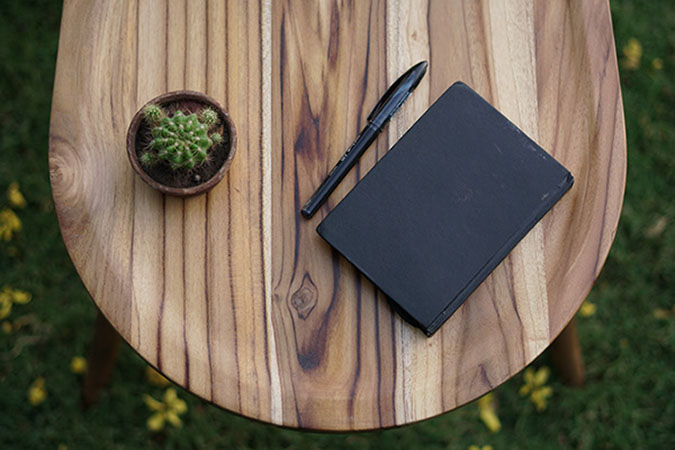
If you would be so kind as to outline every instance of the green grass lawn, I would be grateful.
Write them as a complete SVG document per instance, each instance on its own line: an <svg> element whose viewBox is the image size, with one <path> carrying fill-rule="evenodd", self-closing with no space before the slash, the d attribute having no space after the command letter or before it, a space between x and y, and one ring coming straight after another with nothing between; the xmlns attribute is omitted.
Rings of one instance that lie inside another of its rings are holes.
<svg viewBox="0 0 675 450"><path fill-rule="evenodd" d="M394 430L354 434L324 434L296 432L250 421L212 406L179 389L188 406L182 426L154 434L145 426L150 413L143 400L144 393L160 398L164 390L147 382L144 361L124 344L111 387L104 394L99 403L85 412L80 408L80 377L69 370L72 356L85 355L96 312L69 259L59 233L48 181L48 126L60 17L60 3L48 1L4 1L0 19L0 211L11 206L4 192L17 180L28 204L24 208L12 207L24 226L9 242L0 241L0 284L32 293L31 303L14 305L9 317L0 321L0 449L79 448L353 448L358 449L393 448L466 449L471 445L492 445L494 449L582 448L675 449L675 313L675 145L674 126L675 8L671 0L647 1L614 0L611 4L619 55L628 141L628 182L622 217L610 256L588 300L597 307L594 315L577 319L588 371L588 385L582 389L566 388L554 372L547 382L554 392L545 411L538 412L532 402L518 394L524 376L517 376L493 392L502 430L492 434L481 421L476 403L431 420ZM28 399L30 385L43 376L47 393L45 400L33 407ZM642 47L638 66L632 68L623 51L633 37ZM536 368L550 365L546 353L532 364Z"/></svg>

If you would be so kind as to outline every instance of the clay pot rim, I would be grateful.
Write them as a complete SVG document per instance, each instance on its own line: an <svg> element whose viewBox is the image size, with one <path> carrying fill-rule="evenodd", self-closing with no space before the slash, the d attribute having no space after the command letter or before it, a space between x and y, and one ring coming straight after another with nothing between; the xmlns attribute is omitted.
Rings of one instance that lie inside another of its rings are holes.
<svg viewBox="0 0 675 450"><path fill-rule="evenodd" d="M221 105L214 99L200 92L185 90L179 90L162 94L146 102L136 113L132 119L127 134L127 155L134 170L141 178L145 182L153 188L165 194L181 197L194 196L208 191L221 181L230 166L236 152L236 129L230 117ZM207 104L216 110L223 121L223 125L229 133L229 147L227 156L219 170L209 179L198 185L185 188L168 186L159 182L146 173L137 157L135 145L136 136L143 120L143 109L149 104L156 104L165 105L169 103L178 102L187 100L194 101Z"/></svg>

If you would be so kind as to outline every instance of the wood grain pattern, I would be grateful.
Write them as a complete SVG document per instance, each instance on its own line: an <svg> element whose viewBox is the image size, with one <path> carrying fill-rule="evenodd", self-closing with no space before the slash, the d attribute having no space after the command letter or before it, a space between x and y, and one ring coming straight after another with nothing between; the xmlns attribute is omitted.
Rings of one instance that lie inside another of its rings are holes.
<svg viewBox="0 0 675 450"><path fill-rule="evenodd" d="M533 2L524 0L343 2L172 0L132 0L122 3L67 0L64 6L51 120L50 175L60 226L74 265L99 308L134 349L178 384L224 408L270 423L309 429L347 430L391 427L431 417L475 399L517 373L548 346L574 314L601 269L616 231L624 190L626 163L624 123L611 21L607 1ZM474 88L572 171L577 182L433 338L427 338L394 314L381 294L313 231L319 222L442 92L459 78ZM158 194L134 176L125 155L125 133L132 116L149 98L177 88L203 91L223 105L237 126L238 152L225 179L207 195L183 200ZM370 109L391 82L414 62L429 59L429 73L380 138L312 220L303 220L298 211L361 128Z"/></svg>

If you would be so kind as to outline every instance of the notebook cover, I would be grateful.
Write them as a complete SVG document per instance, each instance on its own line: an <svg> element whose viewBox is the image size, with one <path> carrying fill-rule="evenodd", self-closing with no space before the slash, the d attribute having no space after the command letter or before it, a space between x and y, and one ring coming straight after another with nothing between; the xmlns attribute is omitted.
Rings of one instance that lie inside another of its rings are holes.
<svg viewBox="0 0 675 450"><path fill-rule="evenodd" d="M443 94L317 227L317 232L380 289L404 318L430 336L445 322L527 233L573 184L573 177L567 170L486 101L462 82L457 82Z"/></svg>

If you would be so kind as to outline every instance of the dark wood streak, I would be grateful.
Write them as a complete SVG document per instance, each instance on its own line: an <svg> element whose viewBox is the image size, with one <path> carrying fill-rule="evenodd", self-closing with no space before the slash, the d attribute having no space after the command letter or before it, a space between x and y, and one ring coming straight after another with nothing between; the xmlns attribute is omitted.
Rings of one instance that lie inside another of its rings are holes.
<svg viewBox="0 0 675 450"><path fill-rule="evenodd" d="M564 85L573 84L571 91L577 95L580 89L581 77L577 77L571 81L566 75L564 61L568 43L568 29L572 28L569 8L565 8L563 17L559 20L562 26L557 27L548 25L546 18L553 15L547 14L547 10L550 6L543 2L535 2L534 7L534 36L536 71L537 104L542 104L547 101L546 94L550 91L554 93L555 117L565 117L565 110L570 107L567 102L562 101L568 93ZM546 128L542 129L542 122L538 119L537 124L541 143L558 159L563 160L568 153L567 148L561 140L561 136L568 135L561 127L562 121L549 122L550 143L545 140ZM557 65L547 64L545 68L540 66L546 59L544 51L548 48L543 44L551 35L543 30L558 28L560 33L556 40L556 57ZM542 222L544 226L544 237L555 230L558 219L559 209L553 208ZM570 261L573 249L573 245L565 245L560 256L559 261ZM549 301L549 330L554 330L555 326L551 303ZM554 67L557 67L555 89L547 89L550 84L548 80L554 72ZM560 273L560 266L556 264L556 269Z"/></svg>
<svg viewBox="0 0 675 450"><path fill-rule="evenodd" d="M183 297L183 339L185 358L184 368L185 374L185 385L186 389L190 390L190 374L189 369L190 361L190 357L188 349L187 334L187 294L186 271L186 263L185 214L185 204L186 200L182 198L181 203L182 213L181 211L182 228L182 275Z"/></svg>
<svg viewBox="0 0 675 450"><path fill-rule="evenodd" d="M508 294L519 325L520 337L521 342L525 342L525 338L526 338L524 325L520 316L514 290L513 283L513 272L513 261L511 257L507 257L502 263L506 276L505 278ZM522 348L518 349L522 351Z"/></svg>
<svg viewBox="0 0 675 450"><path fill-rule="evenodd" d="M361 320L362 310L363 276L354 268L350 268L355 279L357 300L356 305L356 366L349 395L348 406L350 421L354 426L354 418L356 414L354 407L355 403L356 392L359 381L361 369L361 337L363 333ZM370 57L371 28L373 3L371 3L369 8L366 53L364 65L364 70L361 83L361 96L359 101L361 106L356 119L357 129L361 123L366 94L368 89L368 80ZM361 165L359 161L354 169L357 181L361 179ZM378 361L378 395L379 393L379 359ZM378 414L381 422L381 412L378 404ZM380 349L375 349L378 354Z"/></svg>
<svg viewBox="0 0 675 450"><path fill-rule="evenodd" d="M184 368L185 372L185 386L189 391L190 385L190 376L189 369L190 357L186 334L187 324L187 294L186 271L185 260L186 262L186 241L185 237L186 233L185 226L185 199L181 200L182 216L182 268L183 304L183 334L185 358ZM184 21L185 36L184 39L184 47L186 54L186 63L187 61L189 27L188 26L188 1L185 2ZM187 86L187 70L183 69L183 87Z"/></svg>
<svg viewBox="0 0 675 450"><path fill-rule="evenodd" d="M469 45L463 45L466 52L466 57L469 64L469 69L467 72L470 78L470 85L475 86L475 82L473 76L473 70L471 70L471 54ZM462 16L465 19L462 22L464 30L464 35L470 40L470 35L467 27L466 12L465 10L466 4L465 2L461 2ZM430 31L431 27L428 28Z"/></svg>
<svg viewBox="0 0 675 450"><path fill-rule="evenodd" d="M210 384L209 388L210 392L210 399L212 402L214 397L213 390L214 383L213 376L212 349L211 346L211 304L210 293L208 288L209 284L209 268L208 264L209 258L209 249L208 245L209 237L209 222L208 218L209 214L209 194L207 191L205 202L205 230L204 253L204 275L205 279L204 292L206 304L206 340L209 371L209 380Z"/></svg>
<svg viewBox="0 0 675 450"><path fill-rule="evenodd" d="M237 327L237 315L234 301L231 301L231 305L234 342L234 346L233 346L238 377L237 380L237 390L238 406L241 411L242 400L241 397L241 378L239 355L239 351ZM228 243L227 247L228 251L228 271L230 294L234 293L234 281L232 275L232 239L228 239ZM231 206L228 202L228 233L231 233L232 228L231 219L232 213ZM227 177L228 198L231 198L231 178Z"/></svg>
<svg viewBox="0 0 675 450"><path fill-rule="evenodd" d="M604 117L603 111L605 110L603 102L603 97L607 67L610 57L614 56L613 49L613 40L609 40L606 44L601 64L602 68L601 73L597 74L599 76L598 85L598 96L593 117L593 132L590 146L591 150L599 148L598 142L598 138ZM607 249L604 248L602 236L604 232L607 215L602 213L599 227L599 231L601 238L598 240L594 265L594 273L590 275L594 280L596 278L602 265L601 261L607 257ZM607 211L607 207L610 193L610 182L612 182L611 171L613 160L612 154L608 154L608 162L606 170L604 195L603 200L603 211ZM617 106L619 102L620 94L613 90L614 96L613 108L611 112L615 117L611 120L612 124L616 123ZM587 37L593 33L590 30L595 21L589 19L584 30ZM617 133L611 133L611 144L608 148L614 148ZM590 165L586 167L587 171L584 175L584 179L590 179L589 174L591 169ZM604 7L601 16L604 17L605 10ZM598 15L593 13L592 18L598 17ZM588 189L585 190L584 195L588 195ZM614 127L608 127L608 129L614 130ZM612 70L613 75L617 74ZM613 232L616 233L616 226ZM576 20L581 20L578 16Z"/></svg>
<svg viewBox="0 0 675 450"><path fill-rule="evenodd" d="M373 292L373 297L375 300L374 304L375 330L375 347L376 355L377 377L377 400L378 405L377 409L379 425L381 428L383 424L382 417L382 408L380 405L382 398L382 375L381 363L382 355L380 347L380 337L379 314L379 300L377 293L377 289L374 285L372 286Z"/></svg>
<svg viewBox="0 0 675 450"><path fill-rule="evenodd" d="M303 423L298 403L298 397L296 393L295 384L296 383L291 382L291 386L293 393L293 397L295 409L295 413L298 427L302 427Z"/></svg>
<svg viewBox="0 0 675 450"><path fill-rule="evenodd" d="M468 339L467 339L471 332L470 327L462 326L460 335L457 341L457 349L456 353L458 356L457 360L454 365L458 368L457 370L459 374L465 366L464 360L464 356L466 353L465 347L467 346ZM460 390L455 388L454 393L454 404L460 404L459 397ZM459 311L465 310L467 315L471 314L469 307L471 305L466 303L459 308Z"/></svg>
<svg viewBox="0 0 675 450"><path fill-rule="evenodd" d="M309 117L311 121L310 127L304 119L298 126L299 133L294 142L293 153L294 162L293 173L294 178L293 183L294 188L293 193L294 204L293 211L296 212L294 216L295 225L294 256L292 269L291 273L293 274L292 281L287 295L289 294L294 280L297 269L300 252L299 246L301 241L300 237L302 228L299 223L302 218L298 212L301 207L299 193L300 179L298 175L298 155L302 155L306 153L305 148L315 148L320 149L320 136L318 120L312 114L304 69L301 63L300 67L303 81L303 99L301 115L302 118ZM305 143L305 130L313 128L313 140L309 142ZM307 152L308 158L313 158L312 152ZM286 55L282 53L281 58L285 60ZM281 41L285 42L285 38L282 34Z"/></svg>
<svg viewBox="0 0 675 450"><path fill-rule="evenodd" d="M609 155L605 179L605 185L603 203L603 211L607 211L607 207L609 198L610 190L609 183L612 181L611 172L613 161L612 155ZM598 242L593 277L595 280L602 266L601 260L603 256L603 239L599 239ZM598 106L596 123L598 125L602 117L602 109L601 111L603 89L602 86L599 90ZM602 236L604 233L606 218L606 214L603 214L600 221L599 230ZM597 125L593 138L594 147L597 148L598 129L600 127ZM618 102L619 96L615 94L614 108L613 108L615 115ZM610 147L614 149L614 142L616 134L612 132L611 137L612 141ZM604 64L606 69L607 59L605 59ZM616 114L612 122L616 122ZM603 80L604 78L604 71L603 73Z"/></svg>
<svg viewBox="0 0 675 450"><path fill-rule="evenodd" d="M283 89L284 83L284 63L286 58L285 47L285 40L284 36L285 30L285 21L284 23L285 14L282 12L280 27L280 33L279 44L280 52L279 65L280 87L279 92L280 106L280 110L283 116L284 108L284 93ZM280 160L280 172L281 180L284 180L285 162L285 158L281 157ZM285 127L279 127L280 131L281 145L283 147L285 140ZM277 283L272 288L272 292L274 292L281 287L283 277L280 276ZM281 246L281 260L285 262L285 246ZM279 298L277 295L272 298ZM271 219L274 220L274 214Z"/></svg>
<svg viewBox="0 0 675 450"><path fill-rule="evenodd" d="M280 55L278 63L280 80L279 99L279 104L280 110L283 116L285 110L284 99L284 87L287 54L286 53L286 40L285 36L286 30L286 5L279 7L281 11L279 41L279 49ZM292 397L296 423L298 427L302 427L302 420L294 381L291 377L289 384L292 391ZM278 294L273 294L274 303L278 307L280 312L279 317L283 315L281 312L281 306L282 302L288 309L288 302L285 301L287 297L281 298ZM282 155L280 159L280 168L282 184L282 189L285 176L285 159ZM285 145L285 127L279 127L282 147ZM284 342L288 342L288 332L285 326L281 326L280 330L284 335ZM283 280L283 276L279 276L279 280L273 288L273 292L280 288ZM282 244L282 260L286 261L286 248ZM298 238L298 230L294 236ZM284 377L282 375L282 390ZM293 332L295 339L295 328ZM297 340L295 343L297 349Z"/></svg>
<svg viewBox="0 0 675 450"><path fill-rule="evenodd" d="M295 343L297 361L300 366L305 372L315 370L320 366L322 357L323 357L327 340L327 323L331 317L331 313L336 301L340 277L339 266L337 259L338 255L336 251L332 249L331 253L333 261L333 286L330 304L323 316L317 332L314 333L314 339L309 340L309 348L298 345L298 334L289 301L287 307L292 318L291 322L293 329L293 335Z"/></svg>
<svg viewBox="0 0 675 450"><path fill-rule="evenodd" d="M232 262L232 244L233 240L231 235L232 231L232 210L231 206L232 192L231 177L227 177L227 196L228 200L227 229L230 237L227 241L227 248L228 252L227 259L230 294L234 295L234 280L232 274L233 269ZM231 304L233 331L234 340L233 345L236 367L236 372L238 376L237 381L237 393L238 409L241 410L242 403L241 386L241 382L242 378L240 369L239 351L237 325L237 315L234 301L232 299ZM229 2L225 2L225 16L226 30L229 16ZM225 66L226 72L225 80L229 80L230 70L229 64ZM229 85L225 84L225 97L229 100ZM229 48L229 33L225 32L226 48Z"/></svg>
<svg viewBox="0 0 675 450"><path fill-rule="evenodd" d="M350 390L348 402L348 408L351 426L355 426L354 419L355 415L354 402L356 395L356 390L359 382L361 367L361 348L362 324L361 318L362 304L362 277L355 268L353 270L353 274L356 279L357 288L356 289L357 294L356 303L356 343L355 347L356 353L356 366L351 387Z"/></svg>
<svg viewBox="0 0 675 450"><path fill-rule="evenodd" d="M495 388L494 387L493 383L489 380L486 369L485 368L483 364L479 365L481 376L485 384L491 389Z"/></svg>
<svg viewBox="0 0 675 450"><path fill-rule="evenodd" d="M390 304L388 308L390 312L391 340L392 348L392 355L391 357L394 362L392 365L392 379L391 402L391 406L393 422L396 423L396 392L397 376L396 363L398 356L396 341L395 322L396 322L394 312Z"/></svg>
<svg viewBox="0 0 675 450"><path fill-rule="evenodd" d="M164 311L166 292L166 246L167 242L166 223L166 195L162 194L162 199L162 256L161 262L162 274L161 299L159 309L159 314L157 332L157 358L156 365L158 370L162 370L162 356L161 352L162 348L162 325L164 317Z"/></svg>
<svg viewBox="0 0 675 450"><path fill-rule="evenodd" d="M562 64L564 57L566 39L565 39L564 30L560 40L561 44L560 55L558 65L559 69L558 74L556 97L560 98L563 91L562 85L563 81L563 64ZM555 152L559 145L559 138L560 132L558 123L556 123L552 135L553 135L553 139L551 143L550 151L555 154ZM538 104L544 100L540 97L544 90L540 90L542 84L538 77L543 73L537 70L536 74L537 78L537 91L538 89L537 100ZM556 104L556 116L560 117L562 112L563 102L559 101ZM538 34L535 34L535 58L539 59L537 57L539 49L540 39L537 39ZM540 140L542 134L542 130L539 130ZM535 10L537 7L535 3L535 5Z"/></svg>
<svg viewBox="0 0 675 450"><path fill-rule="evenodd" d="M338 7L336 3L332 3L330 23L330 34L328 50L328 67L332 68L336 67L338 51L339 38L333 38L339 36L339 30L338 32L339 22L339 16Z"/></svg>
<svg viewBox="0 0 675 450"><path fill-rule="evenodd" d="M293 379L291 377L290 384L289 382L292 392L293 392L292 399L294 406L296 421L298 427L302 426L300 412L298 402L298 397L296 393L295 384ZM288 308L288 303L281 300L277 294L274 294L274 304L280 312L282 303ZM288 333L286 327L280 326L280 333L283 333L284 342L288 342ZM295 336L295 329L292 330ZM296 349L297 347L297 341L296 343Z"/></svg>
<svg viewBox="0 0 675 450"><path fill-rule="evenodd" d="M298 353L298 361L304 371L315 369L320 366L321 360L324 354L327 338L327 323L331 317L331 313L336 301L338 295L340 276L339 265L337 261L338 252L332 249L331 254L333 261L333 286L330 304L327 309L320 324L317 338L313 340L308 358ZM301 427L303 422L300 419L300 411L298 411L299 424ZM310 425L311 421L304 421L306 423ZM294 333L295 335L295 326ZM297 349L297 340L296 347Z"/></svg>
<svg viewBox="0 0 675 450"><path fill-rule="evenodd" d="M157 333L157 369L162 371L162 327L164 316L164 311L166 295L166 286L167 282L166 275L166 253L167 238L166 215L166 207L167 199L165 194L162 194L162 247L162 256L161 260L162 270L162 275L161 298L159 310L159 315ZM169 6L167 5L165 16L165 44L164 48L165 64L168 68L169 52L168 48L169 36ZM169 71L166 69L164 79L164 91L167 92L169 83L168 78Z"/></svg>
<svg viewBox="0 0 675 450"><path fill-rule="evenodd" d="M124 130L126 123L121 123L124 119L124 114L115 114L115 103L113 100L117 91L115 83L111 83L110 86L109 96L110 114L110 118L112 122L112 126L114 130ZM113 56L114 64L116 68L123 67L120 63L122 52L116 52ZM121 36L125 35L122 31L124 28L124 19L122 15L118 18L120 19L117 28L117 34ZM123 102L119 102L119 104L123 104Z"/></svg>
<svg viewBox="0 0 675 450"><path fill-rule="evenodd" d="M483 56L486 78L486 95L490 100L494 101L496 96L492 89L493 85L493 74L491 73L489 61L488 52L483 50L482 54ZM489 42L488 32L485 27L484 20L479 20L478 20L482 42ZM476 2L478 10L477 16L481 19L484 17L483 6L483 2ZM430 48L434 47L430 45Z"/></svg>
<svg viewBox="0 0 675 450"><path fill-rule="evenodd" d="M490 295L490 304L495 312L500 332L503 338L503 342L508 343L508 333L504 329L504 324L502 320L502 317L496 304L495 299L497 296L495 286L491 281L486 284L488 291ZM509 349L509 345L503 345L503 350L506 355L506 363L510 371L511 365L511 353Z"/></svg>
<svg viewBox="0 0 675 450"><path fill-rule="evenodd" d="M186 64L187 62L187 53L189 50L188 39L189 31L188 13L189 13L188 9L189 9L188 5L189 1L185 0L184 23L185 36L184 37L184 48L186 55ZM185 88L187 85L187 72L186 68L183 68L183 87Z"/></svg>
<svg viewBox="0 0 675 450"><path fill-rule="evenodd" d="M321 144L320 119L321 113L312 111L309 96L307 78L302 63L300 67L304 88L302 94L301 112L300 116L302 121L299 125L299 133L294 143L293 155L294 161L294 183L295 189L293 190L295 231L294 250L294 259L292 269L293 279L295 279L298 269L301 239L301 217L297 212L301 207L299 195L301 181L298 171L300 160L310 159L310 165L314 160L327 161L326 155L315 155L314 152L320 152L326 147ZM291 314L298 363L304 371L311 371L319 367L324 354L327 338L327 323L331 317L331 313L335 303L339 280L339 274L337 254L332 250L333 268L333 288L330 302L317 329L313 331L313 338L308 343L298 344L298 335L295 321ZM336 39L330 38L328 48L328 66L331 67L335 65L337 58L337 46ZM338 15L334 4L331 9L330 25L331 29L331 37L337 35L338 21ZM293 307L293 295L288 295L288 301ZM302 41L300 36L296 35L295 38L298 42ZM282 61L287 56L282 52ZM286 36L282 35L282 44ZM299 297L295 296L296 304Z"/></svg>
<svg viewBox="0 0 675 450"><path fill-rule="evenodd" d="M513 262L511 258L507 257L503 263L504 270L506 271L507 275L506 279L507 283L506 283L510 299L515 313L522 330L523 323L518 310L515 294L513 287Z"/></svg>
<svg viewBox="0 0 675 450"><path fill-rule="evenodd" d="M139 21L139 17L140 1L136 0L136 31L135 54L134 63L135 65L133 73L137 74L136 75L133 80L134 84L133 91L135 94L134 102L138 101L139 88L138 84L139 75L138 77L139 57L139 34L140 28L138 25ZM134 198L134 195L131 197Z"/></svg>
<svg viewBox="0 0 675 450"><path fill-rule="evenodd" d="M309 98L306 79L302 65L300 65L304 88L303 91L301 117L308 120L302 120L298 127L299 133L293 145L293 156L294 160L293 169L293 195L294 227L295 233L292 272L292 280L287 293L287 307L291 315L297 359L303 370L313 370L319 366L325 343L326 336L322 324L319 330L318 339L311 339L309 350L298 344L298 335L290 306L295 308L293 301L295 296L290 293L297 274L300 253L301 235L301 216L298 212L301 207L299 195L300 178L298 174L299 156L315 159L310 149L315 148L320 151L324 146L319 145L320 141L319 120L312 114ZM286 61L285 46L284 23L282 20L281 50L282 48L281 60ZM314 307L316 300L306 313L305 319ZM332 303L324 317L324 321L329 317L329 313ZM316 158L323 161L328 158ZM311 282L311 277L307 272L307 276ZM282 69L282 81L283 79L283 67ZM320 354L316 353L320 348ZM308 130L312 131L311 136Z"/></svg>
<svg viewBox="0 0 675 450"><path fill-rule="evenodd" d="M383 427L383 420L382 415L383 411L382 402L383 398L382 387L383 380L382 363L382 348L380 325L380 302L384 300L378 295L379 291L375 285L370 282L370 288L374 302L374 317L375 321L374 326L375 330L374 334L375 340L374 344L375 348L376 360L377 386L377 413L379 426ZM383 132L379 138L380 145L376 142L374 143L375 159L378 160L382 157L380 150L382 142L386 142L385 148L388 148L389 138L389 133ZM383 61L387 61L386 57L387 53L386 36L385 32L382 37L382 44L381 49L384 53ZM383 93L382 86L377 85L377 90L378 98ZM385 14L382 16L386 18L386 1L383 8ZM370 38L367 51L369 59L370 47ZM360 166L357 167L359 177L360 179ZM370 19L369 22L369 38L371 33L370 28ZM386 67L383 72L386 80ZM369 69L369 62L366 66L367 70ZM370 14L372 18L372 5ZM396 418L392 417L392 423ZM381 17L376 14L376 18ZM376 57L375 61L380 61ZM393 405L393 395L392 397L392 407Z"/></svg>
<svg viewBox="0 0 675 450"><path fill-rule="evenodd" d="M361 106L359 109L356 119L356 127L358 129L362 121L363 111L365 104L365 98L368 91L368 77L369 73L371 38L370 40L371 32L372 4L372 2L369 9L368 29L367 33L368 39L366 45L366 55L364 65L364 71L361 84L361 95L359 102ZM357 181L361 179L361 166L360 161L357 163L355 168ZM370 145L376 146L376 144L374 143Z"/></svg>
<svg viewBox="0 0 675 450"><path fill-rule="evenodd" d="M285 8L281 8L282 10L280 23L279 44L279 51L280 55L278 63L280 80L279 97L279 104L280 110L283 114L284 108L284 92L283 88L285 79L284 75L285 71L286 54L285 41ZM280 160L280 174L281 180L285 179L285 158L281 157ZM281 136L281 145L283 145L285 141L284 137L284 126L279 127ZM280 283L274 286L275 289L279 287ZM282 260L286 260L284 259L282 253Z"/></svg>
<svg viewBox="0 0 675 450"><path fill-rule="evenodd" d="M211 305L209 289L209 276L208 263L209 249L208 245L209 239L209 191L205 195L205 210L204 221L205 225L204 252L204 291L206 306L206 341L209 371L209 389L210 401L213 401L214 396L213 387L214 385L211 340L211 325L210 321L211 313ZM205 83L206 89L208 92L209 80L208 75L210 71L209 60L209 49L208 45L209 27L209 1L206 0L205 7L206 18L205 25L205 48L206 56L205 60L206 66L205 75Z"/></svg>
<svg viewBox="0 0 675 450"><path fill-rule="evenodd" d="M167 69L168 69L169 41L169 36L168 38L170 28L169 24L170 8L171 3L167 3L166 7L165 22L165 43L164 48L167 64L166 62ZM169 70L166 69L164 76L164 83L165 87L164 91L167 92L169 84Z"/></svg>
<svg viewBox="0 0 675 450"><path fill-rule="evenodd" d="M134 257L135 241L135 227L136 223L135 218L136 194L136 177L132 172L132 183L131 181L132 188L131 197L131 225L130 248L129 265L128 278L132 284L131 295L131 299L133 304L132 309L129 313L131 317L135 313L138 320L138 311L133 290ZM139 87L138 80L139 76L138 71L139 66L138 62L140 35L140 27L136 26L136 67L135 94L136 98L133 100L137 101L139 94ZM136 23L139 23L139 2L136 3ZM133 335L132 322L130 318L129 325L129 335ZM140 338L140 329L136 329L136 333Z"/></svg>

